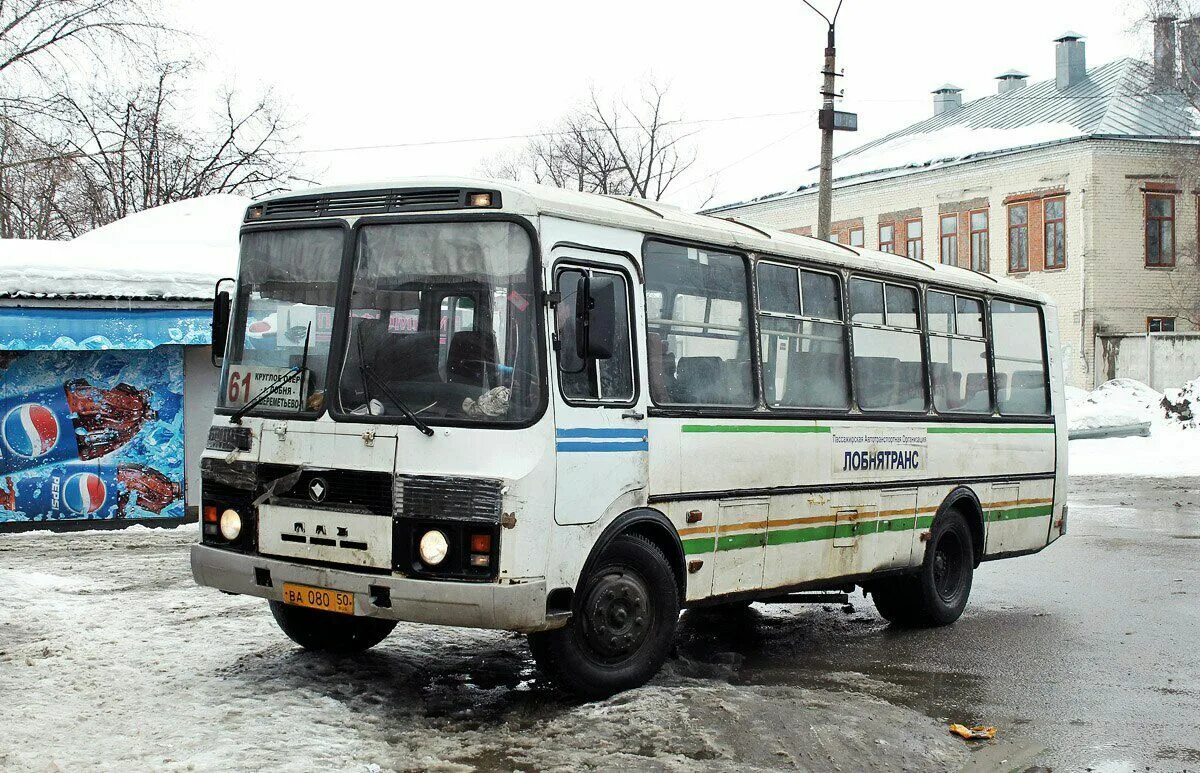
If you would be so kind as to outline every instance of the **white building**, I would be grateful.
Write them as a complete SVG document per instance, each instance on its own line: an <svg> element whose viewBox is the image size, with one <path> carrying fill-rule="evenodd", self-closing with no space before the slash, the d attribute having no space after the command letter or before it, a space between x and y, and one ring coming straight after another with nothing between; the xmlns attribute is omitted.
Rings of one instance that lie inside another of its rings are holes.
<svg viewBox="0 0 1200 773"><path fill-rule="evenodd" d="M1159 46L1156 66L1128 58L1087 70L1083 37L1070 32L1055 40L1055 78L1027 85L1028 75L1010 70L997 77L997 93L962 104L962 90L950 84L935 89L932 117L842 155L834 163L833 238L841 242L1018 278L1051 295L1059 304L1067 382L1087 387L1119 374L1113 336L1194 329L1184 315L1196 309L1198 197L1194 172L1198 122L1191 104L1164 84L1175 73L1174 46ZM713 214L811 235L816 222L817 190L815 179L800 188L710 210Z"/></svg>

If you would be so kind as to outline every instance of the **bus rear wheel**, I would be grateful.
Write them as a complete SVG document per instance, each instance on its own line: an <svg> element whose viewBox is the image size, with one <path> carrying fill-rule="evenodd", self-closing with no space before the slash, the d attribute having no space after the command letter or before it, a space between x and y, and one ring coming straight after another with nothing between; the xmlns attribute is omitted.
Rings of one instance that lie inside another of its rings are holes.
<svg viewBox="0 0 1200 773"><path fill-rule="evenodd" d="M966 519L960 511L952 509L943 513L933 524L922 565L915 575L882 581L868 587L880 615L890 622L901 625L936 626L951 624L960 617L968 600L973 579L974 551L972 534Z"/></svg>
<svg viewBox="0 0 1200 773"><path fill-rule="evenodd" d="M670 651L679 614L679 594L674 573L660 548L637 534L621 534L610 543L586 578L582 581L571 619L564 628L529 635L530 649L539 668L563 689L584 698L601 698L642 685L658 672Z"/></svg>
<svg viewBox="0 0 1200 773"><path fill-rule="evenodd" d="M378 644L386 638L396 626L397 622L375 618L354 616L304 608L275 601L269 601L270 609L281 630L293 641L305 649L340 654L353 654L362 652Z"/></svg>

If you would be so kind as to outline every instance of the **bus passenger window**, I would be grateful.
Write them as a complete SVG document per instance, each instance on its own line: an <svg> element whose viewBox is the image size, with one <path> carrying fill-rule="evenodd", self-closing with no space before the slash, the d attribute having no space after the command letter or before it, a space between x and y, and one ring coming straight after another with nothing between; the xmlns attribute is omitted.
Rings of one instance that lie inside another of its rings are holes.
<svg viewBox="0 0 1200 773"><path fill-rule="evenodd" d="M1045 415L1049 413L1043 331L1039 310L1034 306L993 299L991 304L993 345L995 365L995 380L998 408L1003 415Z"/></svg>
<svg viewBox="0 0 1200 773"><path fill-rule="evenodd" d="M620 274L589 269L564 269L558 274L556 289L562 296L555 308L556 324L555 334L561 391L566 400L625 402L633 400L635 394L628 312L628 295L627 280ZM576 336L575 303L579 280L584 276L585 270L589 274L605 273L621 279L616 285L616 306L623 314L618 315L614 332L614 353L610 359L581 361L575 347Z"/></svg>
<svg viewBox="0 0 1200 773"><path fill-rule="evenodd" d="M843 410L850 407L845 358L846 343L843 331L839 283L836 276L768 263L759 263L758 270L762 359L766 402L773 407L824 408ZM788 304L776 302L785 296L790 300Z"/></svg>
<svg viewBox="0 0 1200 773"><path fill-rule="evenodd" d="M647 350L651 395L658 404L751 406L754 400L748 321L748 298L745 261L741 256L663 242L647 241L644 254L647 307Z"/></svg>
<svg viewBox="0 0 1200 773"><path fill-rule="evenodd" d="M930 290L927 295L927 312L929 327L930 366L933 388L933 402L936 410L946 412L991 413L991 404L987 381L986 343L983 337L982 304L978 300Z"/></svg>
<svg viewBox="0 0 1200 773"><path fill-rule="evenodd" d="M855 391L860 409L875 411L917 412L926 410L926 401L922 351L918 321L916 291L912 288L854 277L849 283L854 354Z"/></svg>

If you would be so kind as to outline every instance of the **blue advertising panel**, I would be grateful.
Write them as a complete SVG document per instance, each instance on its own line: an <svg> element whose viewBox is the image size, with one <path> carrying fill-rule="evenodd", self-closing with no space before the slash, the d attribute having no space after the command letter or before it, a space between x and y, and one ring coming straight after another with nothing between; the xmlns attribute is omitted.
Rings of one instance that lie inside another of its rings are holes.
<svg viewBox="0 0 1200 773"><path fill-rule="evenodd" d="M0 526L7 522L101 519L183 518L184 512L183 347L164 346L148 350L0 352Z"/></svg>
<svg viewBox="0 0 1200 773"><path fill-rule="evenodd" d="M188 345L208 345L211 341L211 312L207 310L13 308L0 310L0 350L69 350L150 349L165 344Z"/></svg>

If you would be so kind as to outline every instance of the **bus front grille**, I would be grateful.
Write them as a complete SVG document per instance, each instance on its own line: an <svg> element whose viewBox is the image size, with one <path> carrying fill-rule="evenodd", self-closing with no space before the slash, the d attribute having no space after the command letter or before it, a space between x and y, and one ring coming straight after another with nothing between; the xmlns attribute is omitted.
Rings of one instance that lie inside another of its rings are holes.
<svg viewBox="0 0 1200 773"><path fill-rule="evenodd" d="M396 517L419 519L453 518L498 523L501 514L502 486L499 480L458 477L401 475L396 477L394 499L394 510Z"/></svg>

